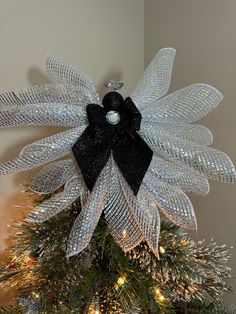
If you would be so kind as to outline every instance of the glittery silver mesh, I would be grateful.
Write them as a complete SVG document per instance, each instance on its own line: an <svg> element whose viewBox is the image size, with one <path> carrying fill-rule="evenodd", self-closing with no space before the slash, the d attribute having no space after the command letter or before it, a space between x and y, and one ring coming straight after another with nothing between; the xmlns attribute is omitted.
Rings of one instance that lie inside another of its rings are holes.
<svg viewBox="0 0 236 314"><path fill-rule="evenodd" d="M232 162L228 156L224 153L215 149L194 143L185 140L179 139L172 137L163 135L154 137L151 137L143 131L138 132L146 142L151 148L151 149L162 157L178 163L186 165L203 174L212 179L217 180L223 182L236 182L236 175L234 166Z"/></svg>
<svg viewBox="0 0 236 314"><path fill-rule="evenodd" d="M47 220L54 216L63 210L67 208L78 198L84 193L86 192L86 188L83 181L82 177L78 176L73 176L67 183L63 192L54 195L37 206L31 212L28 216L26 220L33 222L42 222Z"/></svg>
<svg viewBox="0 0 236 314"><path fill-rule="evenodd" d="M141 113L144 120L168 122L174 121L183 122L194 122L205 116L214 109L215 109L222 100L223 96L219 91L210 85L204 84L198 83L200 84L194 84L184 88L166 96L143 109Z"/></svg>
<svg viewBox="0 0 236 314"><path fill-rule="evenodd" d="M155 175L154 175L149 172L147 172L144 177L142 185L143 187L149 195L150 199L154 199L161 211L172 221L176 224L186 228L196 229L196 219L193 207L190 200L184 192L179 188L171 186L171 185L161 181L158 181Z"/></svg>
<svg viewBox="0 0 236 314"><path fill-rule="evenodd" d="M124 195L126 199L127 206L129 210L133 215L133 219L137 224L136 230L134 230L137 234L138 228L141 232L140 242L143 237L150 246L155 255L158 256L158 242L160 222L159 215L156 208L155 204L151 203L145 196L145 194L142 188L140 188L137 199L134 195L131 189L121 174L116 166L114 165L116 168L118 173L120 185ZM140 243L133 243L129 249L131 249ZM131 222L134 225L135 224Z"/></svg>
<svg viewBox="0 0 236 314"><path fill-rule="evenodd" d="M18 158L0 164L0 175L4 175L34 168L38 166L43 165L49 162L64 156L70 153L70 149L82 133L84 131L84 127L77 127L79 128L74 128L35 142L25 147L20 154Z"/></svg>
<svg viewBox="0 0 236 314"><path fill-rule="evenodd" d="M99 97L97 93L93 82L89 76L81 69L79 65L74 64L59 57L49 54L45 59L45 68L47 72L52 78L61 83L65 84L74 85L87 92L90 91L91 97L89 103L99 103Z"/></svg>
<svg viewBox="0 0 236 314"><path fill-rule="evenodd" d="M104 212L106 220L107 220L109 229L112 235L124 251L130 250L139 244L144 238L153 252L158 257L158 242L160 227L160 218L155 203L151 202L147 196L143 188L141 186L137 198L136 197L124 178L113 160L112 161L112 165L111 182L106 204Z"/></svg>
<svg viewBox="0 0 236 314"><path fill-rule="evenodd" d="M95 229L99 220L105 205L110 184L111 174L111 160L109 160L106 165L103 169L99 176L91 193L86 204L82 209L79 215L76 219L71 231L69 238L68 246L67 251L67 256L71 256L80 253L89 243Z"/></svg>
<svg viewBox="0 0 236 314"><path fill-rule="evenodd" d="M154 180L158 180L163 181L170 184L174 186L180 187L183 191L188 192L192 192L199 195L206 195L209 191L209 184L207 179L202 175L195 171L191 170L186 167L178 165L160 158L154 156L148 169L148 171L155 175Z"/></svg>
<svg viewBox="0 0 236 314"><path fill-rule="evenodd" d="M79 105L85 107L92 97L90 91L81 90L81 89L75 86L70 85L66 84L62 85L63 84L46 84L44 85L35 85L28 88L16 90L14 91L6 92L0 95L0 103L1 107L6 106L13 106L11 105L23 106L27 104L52 103L73 104Z"/></svg>
<svg viewBox="0 0 236 314"><path fill-rule="evenodd" d="M135 216L135 210L137 206L137 202L135 196L125 180L119 175L119 170L112 159L112 165L111 180L108 195L105 206L104 214L110 231L112 235L116 241L121 247L125 252L133 248L137 245L143 240L143 236L140 229Z"/></svg>
<svg viewBox="0 0 236 314"><path fill-rule="evenodd" d="M138 83L137 86L131 95L132 99L138 108L145 107L149 103L151 103L164 96L168 91L170 84L172 71L175 55L175 49L171 48L166 48L159 51L147 68L144 73L142 77Z"/></svg>
<svg viewBox="0 0 236 314"><path fill-rule="evenodd" d="M153 137L158 136L163 134L167 135L167 134L171 136L188 140L197 143L204 145L211 145L213 141L213 136L210 130L204 126L200 125L189 124L183 123L178 123L170 122L172 123L152 122L142 122L141 127L141 129L150 134L149 136Z"/></svg>
<svg viewBox="0 0 236 314"><path fill-rule="evenodd" d="M73 160L72 159L69 159L65 160L60 160L56 162L49 164L42 169L36 177L34 177L31 183L29 189L37 193L41 193L46 194L54 192L57 189L65 184L76 172L77 171L76 166Z"/></svg>
<svg viewBox="0 0 236 314"><path fill-rule="evenodd" d="M66 105L58 103L40 103L38 104L30 104L23 106L13 106L0 108L0 127L6 127L27 126L31 125L40 126L60 126L71 127L83 125L87 123L87 117L86 113L85 108L74 105L68 104Z"/></svg>
<svg viewBox="0 0 236 314"><path fill-rule="evenodd" d="M158 257L159 257L158 243L160 231L160 218L158 210L156 204L150 199L145 191L145 189L141 186L138 193L137 198L138 206L136 207L137 209L136 213L140 228L149 247L152 252Z"/></svg>

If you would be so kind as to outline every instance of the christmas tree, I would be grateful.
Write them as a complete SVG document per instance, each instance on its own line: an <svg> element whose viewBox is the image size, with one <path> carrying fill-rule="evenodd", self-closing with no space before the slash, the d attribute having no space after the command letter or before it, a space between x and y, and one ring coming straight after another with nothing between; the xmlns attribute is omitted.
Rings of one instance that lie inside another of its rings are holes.
<svg viewBox="0 0 236 314"><path fill-rule="evenodd" d="M203 241L193 242L182 229L167 221L162 221L159 243L159 259L152 253L145 242L125 254L111 236L104 218L101 218L90 243L82 253L68 259L65 254L68 236L74 221L81 210L81 201L76 201L72 206L48 221L41 224L34 224L23 221L14 224L17 231L13 246L8 253L8 259L1 264L0 279L0 286L2 290L7 291L12 288L16 287L16 295L13 305L0 308L0 313L166 313L235 313L234 309L223 304L220 299L224 292L230 291L227 281L230 277L230 268L227 264L229 257L229 247L211 242L207 244Z"/></svg>
<svg viewBox="0 0 236 314"><path fill-rule="evenodd" d="M233 313L234 309L224 305L220 300L224 292L230 291L227 281L230 277L230 269L227 265L230 249L212 242L207 244L203 241L193 242L181 228L196 229L197 223L194 209L187 193L206 195L209 191L208 178L231 184L236 181L236 173L233 163L225 153L207 146L212 144L212 133L205 127L193 123L213 110L222 101L222 94L215 88L206 84L193 84L166 96L169 87L175 54L175 49L167 48L159 51L144 73L130 97L124 98L116 91L122 87L122 82L109 82L105 85L111 89L101 100L90 77L78 66L52 55L46 57L45 66L48 73L58 83L32 87L24 90L8 92L0 96L0 127L10 127L34 125L65 126L69 129L26 146L17 158L0 164L0 175L6 175L45 165L28 186L30 190L43 195L25 219L15 223L16 236L8 253L8 261L1 262L0 285L3 292L16 287L16 297L13 304L2 308L0 313L121 313L125 314L148 313ZM160 211L168 220L161 220ZM69 159L61 159L68 155Z"/></svg>

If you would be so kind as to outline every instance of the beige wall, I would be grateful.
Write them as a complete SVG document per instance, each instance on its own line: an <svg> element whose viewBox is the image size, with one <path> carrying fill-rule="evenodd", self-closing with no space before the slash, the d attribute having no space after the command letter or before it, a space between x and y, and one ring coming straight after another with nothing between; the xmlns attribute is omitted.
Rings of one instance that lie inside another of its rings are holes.
<svg viewBox="0 0 236 314"><path fill-rule="evenodd" d="M0 93L14 89L48 81L43 72L43 58L47 53L51 52L79 63L93 76L99 89L106 79L121 79L126 83L122 91L125 95L129 93L135 85L143 70L144 64L144 23L143 0L68 0L23 0L19 1L13 0L0 0ZM13 208L13 204L26 204L25 195L19 192L21 188L19 184L25 182L23 173L13 176L0 177L0 251L4 250L6 244L3 240L11 230L5 226L10 223L10 219L21 216L21 209ZM22 147L29 143L53 132L42 128L21 128L16 129L0 130L0 162L16 157Z"/></svg>
<svg viewBox="0 0 236 314"><path fill-rule="evenodd" d="M195 82L206 82L216 87L223 92L225 98L221 105L206 118L200 122L207 126L214 132L214 147L224 151L231 156L232 160L236 163L236 143L235 139L236 129L236 65L235 61L236 51L236 0L180 0L176 1L170 0L146 0L145 5L145 64L149 62L159 48L169 46L176 48L177 52L171 89L175 90ZM212 183L210 194L203 198L193 197L199 227L198 237L213 238L218 242L236 246L236 230L235 226L236 216L236 194L235 185ZM233 268L233 276L236 276L236 248L233 248L231 264ZM236 289L236 279L233 283L235 292L230 298L235 303Z"/></svg>

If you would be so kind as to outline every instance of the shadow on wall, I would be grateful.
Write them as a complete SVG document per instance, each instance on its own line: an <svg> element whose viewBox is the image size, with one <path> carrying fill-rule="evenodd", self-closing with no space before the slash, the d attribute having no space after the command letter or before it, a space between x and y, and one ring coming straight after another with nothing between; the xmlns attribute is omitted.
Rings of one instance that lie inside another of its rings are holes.
<svg viewBox="0 0 236 314"><path fill-rule="evenodd" d="M102 99L103 96L108 92L108 88L104 86L104 82L105 83L112 80L117 81L122 81L123 74L121 70L119 69L114 68L109 72L101 79L97 85L97 91ZM40 85L49 84L53 82L49 77L38 68L36 67L32 67L28 72L27 77L30 84L31 85Z"/></svg>
<svg viewBox="0 0 236 314"><path fill-rule="evenodd" d="M28 80L31 86L32 85L41 85L48 84L52 83L52 79L51 81L50 78L39 69L36 67L31 67L28 72L27 75Z"/></svg>

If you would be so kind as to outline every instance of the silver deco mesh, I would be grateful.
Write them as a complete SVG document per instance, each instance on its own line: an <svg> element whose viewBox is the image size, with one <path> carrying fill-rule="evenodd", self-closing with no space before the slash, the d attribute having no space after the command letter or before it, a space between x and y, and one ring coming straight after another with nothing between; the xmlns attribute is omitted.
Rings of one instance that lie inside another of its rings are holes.
<svg viewBox="0 0 236 314"><path fill-rule="evenodd" d="M152 133L151 136L146 132L140 131L140 134L142 137L148 144L155 153L162 157L174 162L181 164L186 165L199 172L211 179L217 180L223 182L235 182L235 169L233 164L227 155L224 153L215 149L184 140L166 135L158 135L154 137Z"/></svg>
<svg viewBox="0 0 236 314"><path fill-rule="evenodd" d="M54 103L39 103L37 104L28 104L24 106L14 106L4 107L0 109L0 124L2 128L5 127L28 126L28 125L41 126L55 126L76 127L87 124L87 118L86 114L85 107L70 104Z"/></svg>
<svg viewBox="0 0 236 314"><path fill-rule="evenodd" d="M170 85L171 79L172 70L175 56L175 50L171 48L167 48L159 51L155 57L145 71L142 77L138 83L137 86L131 95L131 97L136 105L140 109L162 97L167 93Z"/></svg>
<svg viewBox="0 0 236 314"><path fill-rule="evenodd" d="M9 174L46 165L32 181L30 189L38 193L52 193L64 185L64 191L55 194L38 206L29 214L28 219L33 222L42 222L64 210L78 198L82 200L82 210L75 221L68 242L67 255L71 256L80 252L87 246L103 211L111 234L124 251L129 250L145 240L154 254L158 257L158 240L160 228L160 219L158 209L175 223L184 227L196 229L197 225L195 214L191 203L185 192L191 192L205 196L209 191L208 178L224 182L236 182L235 168L227 155L222 152L209 147L213 140L212 133L205 126L192 124L216 108L223 98L222 94L215 88L206 84L193 84L166 96L170 83L175 54L175 49L166 48L159 51L142 76L131 96L142 116L140 135L154 152L153 158L140 187L138 195L135 196L113 160L112 156L102 171L91 193L86 188L79 169L74 159L56 160L71 153L71 148L87 126L86 107L89 103L101 105L95 86L91 78L77 65L52 55L46 56L45 69L55 83L8 92L0 95L0 128L32 125L43 126L64 126L72 128L26 146L16 159L2 163L0 167L0 174ZM121 82L110 82L110 86L120 86Z"/></svg>
<svg viewBox="0 0 236 314"><path fill-rule="evenodd" d="M183 139L196 143L208 146L212 144L213 140L213 136L210 130L205 127L205 126L193 124L181 123L165 122L167 123L159 122L142 122L141 129L143 131L150 133L154 137L162 134Z"/></svg>
<svg viewBox="0 0 236 314"><path fill-rule="evenodd" d="M70 150L74 143L77 139L82 133L84 129L83 127L79 127L66 131L62 132L39 141L33 143L25 147L20 154L19 157L13 160L5 162L0 165L0 174L6 174L19 172L19 171L31 169L64 156L70 153Z"/></svg>
<svg viewBox="0 0 236 314"><path fill-rule="evenodd" d="M170 184L173 186L179 187L185 192L192 192L199 195L204 195L208 194L209 190L209 183L206 177L191 169L190 168L175 164L155 156L154 156L147 171L155 175L155 180L159 180Z"/></svg>
<svg viewBox="0 0 236 314"><path fill-rule="evenodd" d="M21 89L14 91L7 92L0 95L0 103L1 107L5 106L24 105L28 104L51 103L74 104L82 106L86 106L92 97L91 92L72 85L66 84L51 83L53 84L38 85L32 86L25 89Z"/></svg>
<svg viewBox="0 0 236 314"><path fill-rule="evenodd" d="M137 222L135 218L135 209L137 205L137 202L134 195L132 191L129 187L126 182L121 176L118 169L113 160L112 161L112 168L111 179L108 196L106 201L105 208L105 218L108 224L109 229L114 238L124 251L128 251L140 243L143 239L141 231Z"/></svg>
<svg viewBox="0 0 236 314"><path fill-rule="evenodd" d="M100 174L94 187L89 197L87 202L82 209L73 226L70 234L69 239L67 251L67 255L70 256L77 254L83 250L89 243L104 208L109 188L111 175L111 160L109 160L107 164L104 168Z"/></svg>
<svg viewBox="0 0 236 314"><path fill-rule="evenodd" d="M47 220L54 216L63 210L67 208L83 194L87 191L82 180L81 176L74 176L69 180L65 186L64 191L56 194L52 196L33 209L27 218L28 221L37 222L42 222Z"/></svg>
<svg viewBox="0 0 236 314"><path fill-rule="evenodd" d="M143 185L145 189L151 196L155 201L158 206L173 222L186 228L196 229L196 220L194 210L190 200L184 192L178 187L171 186L170 184L163 182L157 180L155 175L151 174L152 173L147 172L145 176L143 181Z"/></svg>
<svg viewBox="0 0 236 314"><path fill-rule="evenodd" d="M184 88L155 101L150 105L144 108L142 115L144 120L168 122L188 122L192 123L200 119L216 108L223 98L223 96L218 90L211 86L206 84L197 83Z"/></svg>
<svg viewBox="0 0 236 314"><path fill-rule="evenodd" d="M160 231L160 217L157 206L149 196L146 192L142 185L138 194L138 204L136 212L136 218L139 223L139 225L145 240L147 243L151 251L158 257L159 257L158 243Z"/></svg>
<svg viewBox="0 0 236 314"><path fill-rule="evenodd" d="M30 187L31 190L37 193L47 194L53 192L66 183L72 176L76 174L77 168L75 164L75 161L71 159L66 159L68 160L61 160L51 163L46 166L39 172L37 176L33 178Z"/></svg>
<svg viewBox="0 0 236 314"><path fill-rule="evenodd" d="M59 57L49 54L45 59L45 68L48 74L54 79L59 82L63 84L67 84L78 87L90 95L89 103L96 103L99 101L99 97L94 86L93 82L88 75L84 72L80 66L74 64Z"/></svg>

